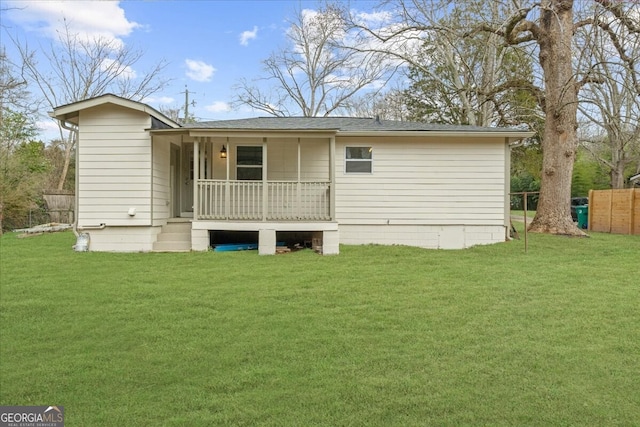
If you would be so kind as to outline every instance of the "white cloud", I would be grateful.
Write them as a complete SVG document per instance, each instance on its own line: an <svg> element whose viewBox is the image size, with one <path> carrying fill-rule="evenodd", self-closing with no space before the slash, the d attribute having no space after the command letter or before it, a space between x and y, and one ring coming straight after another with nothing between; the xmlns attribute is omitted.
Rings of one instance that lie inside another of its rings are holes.
<svg viewBox="0 0 640 427"><path fill-rule="evenodd" d="M56 139L60 139L60 135L59 131L58 122L50 118L44 118L36 122L36 126L39 132L39 138L46 142Z"/></svg>
<svg viewBox="0 0 640 427"><path fill-rule="evenodd" d="M216 70L213 66L202 61L189 59L186 59L185 62L187 69L186 75L193 80L200 82L209 82L213 75Z"/></svg>
<svg viewBox="0 0 640 427"><path fill-rule="evenodd" d="M109 58L105 58L101 63L101 67L103 71L107 71L111 70L111 75L118 71L118 77L124 79L135 79L137 76L136 72L129 66L124 66L120 63L114 60Z"/></svg>
<svg viewBox="0 0 640 427"><path fill-rule="evenodd" d="M162 105L171 104L175 102L175 99L171 97L165 96L162 96L158 97L149 97L144 99L143 102L149 104L155 104Z"/></svg>
<svg viewBox="0 0 640 427"><path fill-rule="evenodd" d="M217 113L230 111L231 109L230 105L226 102L222 101L216 101L211 104L204 107L206 111Z"/></svg>
<svg viewBox="0 0 640 427"><path fill-rule="evenodd" d="M358 21L363 24L368 25L385 23L390 21L392 17L390 12L386 11L382 11L378 12L374 12L370 13L366 12L361 12L357 14Z"/></svg>
<svg viewBox="0 0 640 427"><path fill-rule="evenodd" d="M118 47L123 44L122 37L128 36L133 30L142 26L126 18L124 10L119 6L120 1L34 1L30 2L18 1L7 1L9 8L7 15L10 19L20 25L28 31L40 32L47 37L57 40L59 31L64 33L66 23L71 34L76 34L85 41L89 41L101 38L113 41Z"/></svg>
<svg viewBox="0 0 640 427"><path fill-rule="evenodd" d="M240 38L240 44L244 46L248 45L250 40L256 39L258 30L258 26L254 26L252 31L248 31L248 30L241 33Z"/></svg>

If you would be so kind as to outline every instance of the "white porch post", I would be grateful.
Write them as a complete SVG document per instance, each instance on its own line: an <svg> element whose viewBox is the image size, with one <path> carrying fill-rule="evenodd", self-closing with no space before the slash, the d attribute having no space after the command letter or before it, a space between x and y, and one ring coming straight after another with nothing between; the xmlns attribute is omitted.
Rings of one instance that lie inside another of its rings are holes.
<svg viewBox="0 0 640 427"><path fill-rule="evenodd" d="M211 142L211 138L207 137L205 147L206 147L204 151L206 160L205 161L206 171L203 178L210 179L212 178L213 174L213 142Z"/></svg>
<svg viewBox="0 0 640 427"><path fill-rule="evenodd" d="M231 148L229 144L229 137L227 137L227 143L226 147L227 151L226 164L226 174L225 191L224 212L225 218L229 219L230 205L230 199L231 201L230 192L230 166Z"/></svg>
<svg viewBox="0 0 640 427"><path fill-rule="evenodd" d="M330 219L335 221L336 213L336 188L335 184L336 180L336 167L335 169L336 158L335 135L330 137L329 158L329 167L330 189L330 197L329 201L330 205Z"/></svg>
<svg viewBox="0 0 640 427"><path fill-rule="evenodd" d="M301 184L301 147L300 138L298 138L297 143L297 185L296 192L297 196L296 205L296 217L300 219L302 212L302 208L301 203L302 205Z"/></svg>
<svg viewBox="0 0 640 427"><path fill-rule="evenodd" d="M263 136L262 154L263 152L262 177L262 213L262 221L267 221L268 201L268 193L267 172L268 166L267 151L267 138Z"/></svg>
<svg viewBox="0 0 640 427"><path fill-rule="evenodd" d="M199 152L200 148L199 139L195 137L194 144L194 149L193 172L193 192L194 190L193 199L193 220L197 221L199 216L198 209L198 190L199 182L198 184L199 176Z"/></svg>

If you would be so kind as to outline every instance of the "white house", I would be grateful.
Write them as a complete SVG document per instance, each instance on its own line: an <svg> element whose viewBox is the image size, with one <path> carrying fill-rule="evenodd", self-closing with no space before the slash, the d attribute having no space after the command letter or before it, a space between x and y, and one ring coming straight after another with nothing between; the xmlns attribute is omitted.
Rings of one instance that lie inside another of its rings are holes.
<svg viewBox="0 0 640 427"><path fill-rule="evenodd" d="M133 251L206 250L219 244L254 239L261 254L274 254L277 241L314 242L326 254L338 254L340 244L398 244L429 248L455 249L506 241L509 228L509 184L510 146L532 133L512 129L399 122L365 118L255 118L180 125L149 106L109 94L56 108L51 115L66 126L78 129L77 155L76 230L90 234L90 251Z"/></svg>

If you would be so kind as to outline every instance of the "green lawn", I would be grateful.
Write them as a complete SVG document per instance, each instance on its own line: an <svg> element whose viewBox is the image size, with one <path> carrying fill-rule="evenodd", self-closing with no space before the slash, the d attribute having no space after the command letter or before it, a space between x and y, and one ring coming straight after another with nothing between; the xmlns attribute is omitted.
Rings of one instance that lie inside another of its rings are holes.
<svg viewBox="0 0 640 427"><path fill-rule="evenodd" d="M405 426L432 425L585 426L640 425L640 237L594 234L588 239L529 235L529 251L525 254L522 240L452 252L400 247L342 247L340 256L323 257L307 251L263 258L254 253L76 253L70 249L76 238L69 232L20 239L9 233L0 239L0 405L63 405L68 426L262 426Z"/></svg>
<svg viewBox="0 0 640 427"><path fill-rule="evenodd" d="M522 210L512 210L511 209L510 214L512 218L519 218L523 220L524 215L524 211ZM533 219L535 217L536 211L527 210L527 218Z"/></svg>

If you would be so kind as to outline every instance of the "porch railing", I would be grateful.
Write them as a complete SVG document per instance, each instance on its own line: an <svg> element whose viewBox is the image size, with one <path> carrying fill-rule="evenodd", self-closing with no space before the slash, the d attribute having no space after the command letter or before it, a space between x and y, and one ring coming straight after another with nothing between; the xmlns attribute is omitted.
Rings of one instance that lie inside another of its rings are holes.
<svg viewBox="0 0 640 427"><path fill-rule="evenodd" d="M198 208L197 219L208 220L298 221L327 221L331 219L330 210L330 182L320 181L255 181L197 180Z"/></svg>

